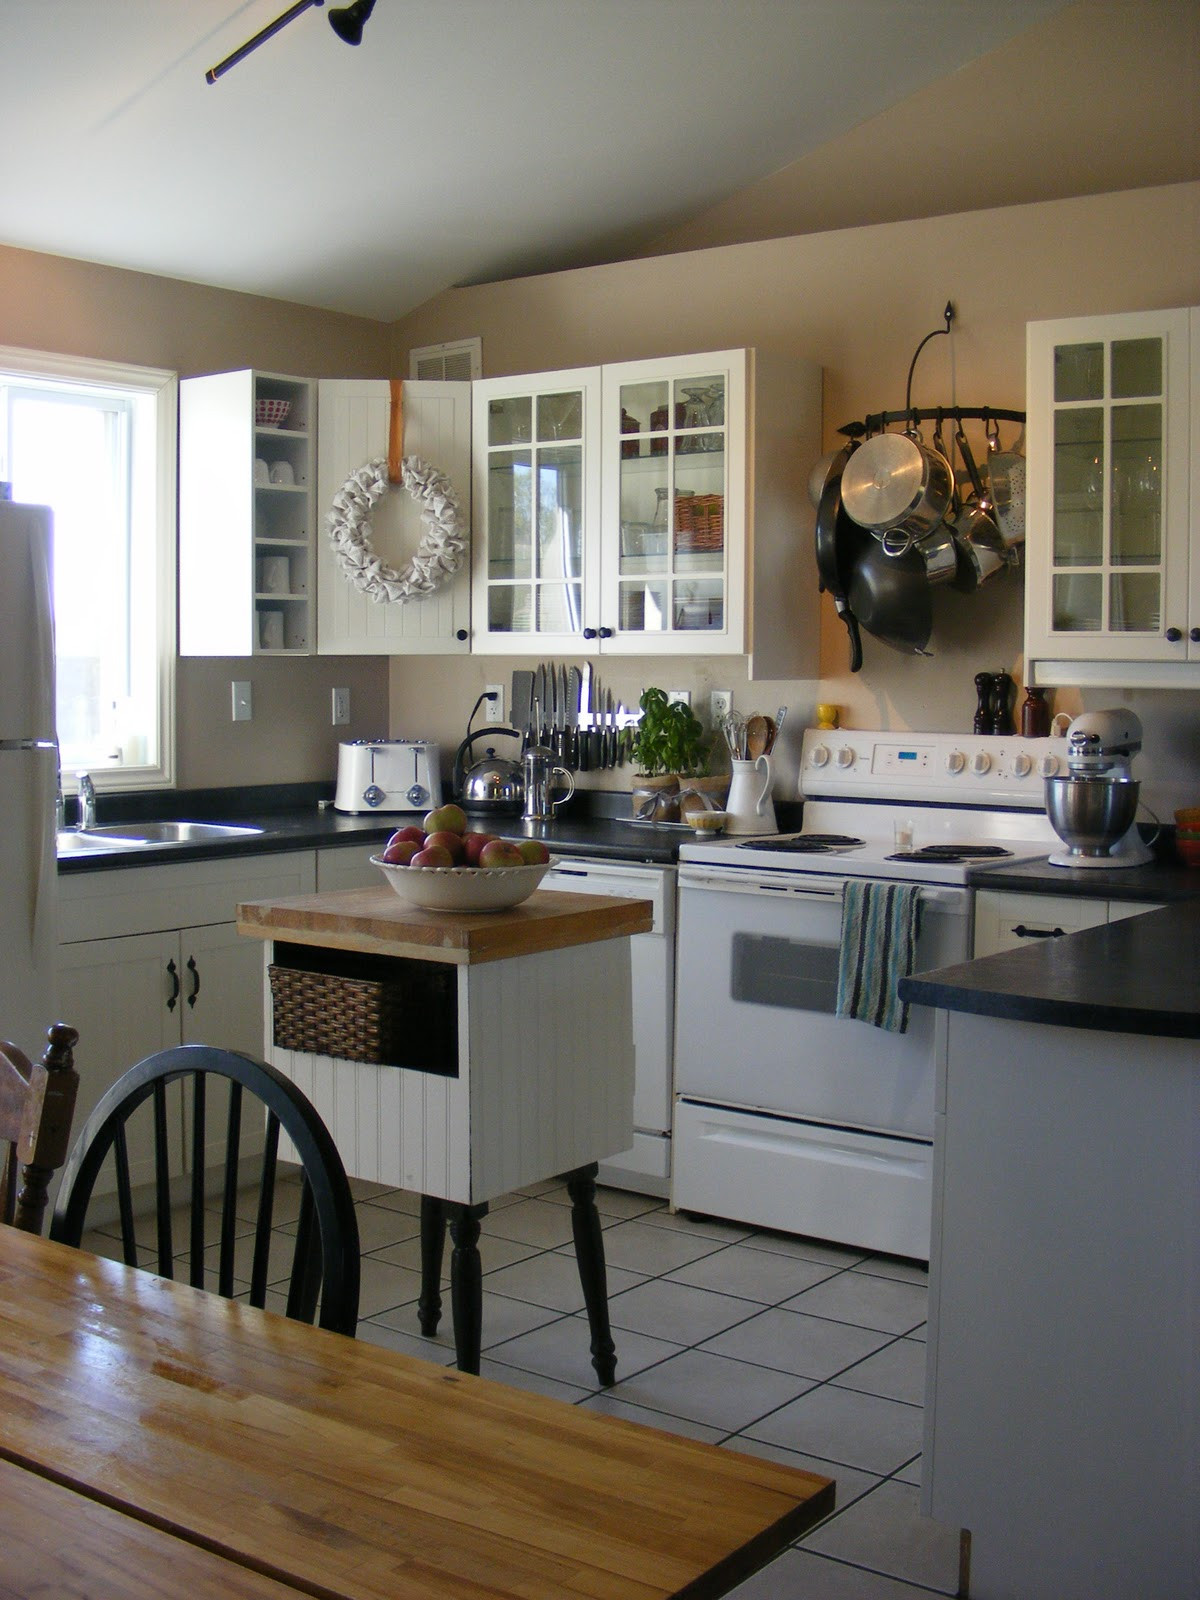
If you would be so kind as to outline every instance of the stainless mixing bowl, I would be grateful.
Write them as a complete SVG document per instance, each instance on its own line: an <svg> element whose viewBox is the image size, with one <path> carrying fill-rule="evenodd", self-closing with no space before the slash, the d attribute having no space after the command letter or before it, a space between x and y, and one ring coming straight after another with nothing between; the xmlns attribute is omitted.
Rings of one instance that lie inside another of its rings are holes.
<svg viewBox="0 0 1200 1600"><path fill-rule="evenodd" d="M1070 774L1045 779L1046 811L1054 829L1073 855L1106 856L1132 825L1137 811L1140 786L1138 781L1123 777Z"/></svg>

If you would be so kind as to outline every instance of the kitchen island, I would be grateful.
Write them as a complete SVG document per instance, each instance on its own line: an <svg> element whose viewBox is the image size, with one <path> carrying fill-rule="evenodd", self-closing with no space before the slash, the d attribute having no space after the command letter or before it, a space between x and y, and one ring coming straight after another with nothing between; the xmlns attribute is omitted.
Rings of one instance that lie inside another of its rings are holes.
<svg viewBox="0 0 1200 1600"><path fill-rule="evenodd" d="M627 1148L633 1136L633 1049L630 938L651 928L652 908L648 901L541 890L515 908L484 913L438 912L411 907L387 886L246 903L236 910L239 933L266 940L266 1056L310 1098L328 1126L349 1174L422 1195L422 1332L436 1331L441 1241L448 1220L455 1243L451 1284L459 1367L478 1372L480 1342L479 1222L490 1201L532 1182L569 1173L576 1251L592 1334L593 1361L603 1383L613 1382L600 1229L593 1198L597 1161Z"/></svg>
<svg viewBox="0 0 1200 1600"><path fill-rule="evenodd" d="M1200 982L1200 906L1190 902L901 981L906 999L937 1008L938 1056L923 1511L970 1531L973 1600L1172 1600L1200 1592Z"/></svg>

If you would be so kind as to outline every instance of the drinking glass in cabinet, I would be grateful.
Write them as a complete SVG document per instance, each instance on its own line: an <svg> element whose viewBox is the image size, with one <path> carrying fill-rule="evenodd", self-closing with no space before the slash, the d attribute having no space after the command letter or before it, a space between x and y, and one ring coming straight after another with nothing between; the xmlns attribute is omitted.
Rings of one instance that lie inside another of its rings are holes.
<svg viewBox="0 0 1200 1600"><path fill-rule="evenodd" d="M1104 345L1097 342L1056 346L1054 354L1054 400L1061 403L1101 399L1104 393Z"/></svg>
<svg viewBox="0 0 1200 1600"><path fill-rule="evenodd" d="M1112 560L1117 565L1157 563L1161 558L1161 489L1159 465L1161 457L1162 413L1159 404L1113 406L1111 413L1113 468L1112 513Z"/></svg>
<svg viewBox="0 0 1200 1600"><path fill-rule="evenodd" d="M1103 410L1097 407L1057 410L1054 416L1054 505L1053 558L1055 566L1099 564L1103 557L1104 513L1104 483L1106 463Z"/></svg>
<svg viewBox="0 0 1200 1600"><path fill-rule="evenodd" d="M578 390L563 393L537 396L537 437L539 441L555 441L565 439L580 439L582 430L582 397Z"/></svg>
<svg viewBox="0 0 1200 1600"><path fill-rule="evenodd" d="M532 442L532 401L528 395L491 400L488 405L488 443L493 447Z"/></svg>

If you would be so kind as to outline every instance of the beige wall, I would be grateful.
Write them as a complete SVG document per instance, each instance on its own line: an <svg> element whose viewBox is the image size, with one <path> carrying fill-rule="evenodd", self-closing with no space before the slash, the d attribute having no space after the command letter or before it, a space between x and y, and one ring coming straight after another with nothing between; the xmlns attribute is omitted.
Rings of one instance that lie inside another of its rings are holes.
<svg viewBox="0 0 1200 1600"><path fill-rule="evenodd" d="M390 335L386 325L261 298L47 255L0 247L0 344L176 370L181 376L248 367L306 376L387 376ZM338 737L379 736L387 725L387 663L371 658L298 660L183 660L178 663L177 782L181 788L324 779L334 775ZM254 721L233 725L230 716L230 683L234 677L253 682ZM330 689L336 685L352 688L352 722L349 728L330 727Z"/></svg>
<svg viewBox="0 0 1200 1600"><path fill-rule="evenodd" d="M486 375L741 345L759 345L818 360L825 370L825 443L835 444L837 427L871 411L902 406L909 362L920 338L938 326L947 299L956 306L955 333L928 344L916 371L913 402L1024 408L1025 321L1056 316L1190 304L1200 302L1200 184L1187 184L736 245L451 291L396 324L394 365L403 371L409 346L479 334ZM823 614L820 682L748 684L743 670L698 656L667 669L660 661L601 662L601 675L627 701L647 682L693 689L703 706L712 687L733 686L737 705L766 711L788 702L793 740L784 751L779 793L794 783L794 739L818 700L838 702L855 726L969 731L975 703L973 677L981 669L1021 671L1023 595L1020 578L1005 575L973 597L942 591L935 596L934 658L902 657L867 635L862 674L849 675L845 632L827 598ZM392 665L392 730L455 738L479 688L506 677L512 664L493 659L425 664L401 659ZM1200 793L1200 696L1180 693L1121 697L1140 708L1148 726L1146 773L1157 772L1163 797L1180 748L1189 753L1187 771L1169 783ZM1068 691L1060 697L1066 710L1079 709L1080 696ZM1114 704L1112 690L1088 703Z"/></svg>

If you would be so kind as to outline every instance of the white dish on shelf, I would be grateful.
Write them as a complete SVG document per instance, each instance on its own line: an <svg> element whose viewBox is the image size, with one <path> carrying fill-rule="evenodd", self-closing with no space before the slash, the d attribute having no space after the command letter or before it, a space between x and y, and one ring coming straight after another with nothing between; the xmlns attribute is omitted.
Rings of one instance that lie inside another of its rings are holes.
<svg viewBox="0 0 1200 1600"><path fill-rule="evenodd" d="M386 862L381 856L373 855L369 859L383 874L397 895L414 906L435 911L488 911L512 908L532 895L554 862L495 868L477 867L416 867Z"/></svg>

